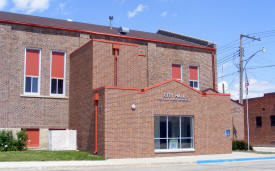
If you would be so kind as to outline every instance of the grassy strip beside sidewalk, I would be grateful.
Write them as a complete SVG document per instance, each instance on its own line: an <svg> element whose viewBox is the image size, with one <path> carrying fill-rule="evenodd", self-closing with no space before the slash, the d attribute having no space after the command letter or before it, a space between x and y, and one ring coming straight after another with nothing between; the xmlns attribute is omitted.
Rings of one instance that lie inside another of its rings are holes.
<svg viewBox="0 0 275 171"><path fill-rule="evenodd" d="M25 151L16 151L0 152L0 162L9 161L51 161L80 160L104 160L104 157L96 155L90 154L92 153L77 151L34 151L29 150Z"/></svg>

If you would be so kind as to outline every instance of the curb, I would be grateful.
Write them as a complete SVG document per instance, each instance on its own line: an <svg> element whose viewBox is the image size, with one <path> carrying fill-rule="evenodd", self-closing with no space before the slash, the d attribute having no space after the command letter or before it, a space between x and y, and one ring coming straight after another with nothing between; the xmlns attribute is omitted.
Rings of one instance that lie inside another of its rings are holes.
<svg viewBox="0 0 275 171"><path fill-rule="evenodd" d="M216 163L234 162L247 161L265 160L271 160L275 159L275 156L270 156L272 157L265 157L249 158L244 158L230 159L226 159L210 160L199 160L195 163L199 164L203 164Z"/></svg>

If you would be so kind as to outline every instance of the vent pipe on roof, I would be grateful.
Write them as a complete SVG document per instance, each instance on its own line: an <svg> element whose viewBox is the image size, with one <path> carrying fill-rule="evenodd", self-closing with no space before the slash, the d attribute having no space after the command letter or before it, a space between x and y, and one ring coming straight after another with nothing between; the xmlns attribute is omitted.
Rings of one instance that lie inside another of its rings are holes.
<svg viewBox="0 0 275 171"><path fill-rule="evenodd" d="M113 16L109 16L110 25L110 29L112 29L112 26Z"/></svg>

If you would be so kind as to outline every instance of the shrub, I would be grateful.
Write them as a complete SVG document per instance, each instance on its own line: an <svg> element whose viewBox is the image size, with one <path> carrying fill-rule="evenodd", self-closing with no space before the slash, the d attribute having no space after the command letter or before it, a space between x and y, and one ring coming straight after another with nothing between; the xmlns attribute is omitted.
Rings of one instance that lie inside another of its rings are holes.
<svg viewBox="0 0 275 171"><path fill-rule="evenodd" d="M28 138L28 137L25 131L19 131L17 134L17 138L14 138L11 131L7 131L3 130L0 133L0 151L21 151L25 149L26 147L26 142Z"/></svg>
<svg viewBox="0 0 275 171"><path fill-rule="evenodd" d="M232 143L232 150L236 150L247 151L248 149L248 143L246 141L242 140L233 140ZM253 149L250 145L250 150L254 150Z"/></svg>

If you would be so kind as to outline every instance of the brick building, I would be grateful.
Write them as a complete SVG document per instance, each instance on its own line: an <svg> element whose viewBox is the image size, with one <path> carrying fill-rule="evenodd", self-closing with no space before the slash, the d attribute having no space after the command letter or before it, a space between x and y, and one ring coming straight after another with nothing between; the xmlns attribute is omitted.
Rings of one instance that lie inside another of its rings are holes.
<svg viewBox="0 0 275 171"><path fill-rule="evenodd" d="M250 134L249 132L250 138L250 142L252 146L275 146L275 93L267 93L262 97L252 98L248 99L249 115L249 124L250 130L249 128ZM246 106L246 102L244 99L245 124L244 122L245 128L245 138L247 141L247 127Z"/></svg>
<svg viewBox="0 0 275 171"><path fill-rule="evenodd" d="M202 40L161 30L156 33L151 33L125 29L61 20L9 13L0 12L0 66L0 93L1 97L0 102L0 128L7 128L16 130L26 128L30 138L29 147L48 148L48 131L52 129L77 129L78 149L97 153L108 158L135 157L224 153L231 153L232 128L233 118L239 121L242 106L233 104L228 94L217 93L217 80L216 51L215 44ZM241 132L242 126L234 128L241 130L234 133Z"/></svg>

